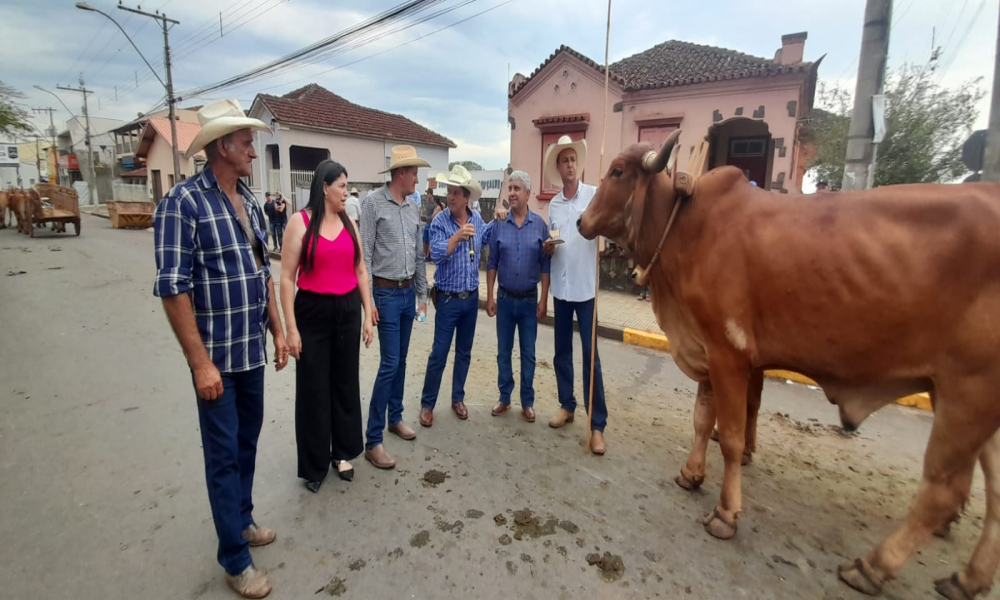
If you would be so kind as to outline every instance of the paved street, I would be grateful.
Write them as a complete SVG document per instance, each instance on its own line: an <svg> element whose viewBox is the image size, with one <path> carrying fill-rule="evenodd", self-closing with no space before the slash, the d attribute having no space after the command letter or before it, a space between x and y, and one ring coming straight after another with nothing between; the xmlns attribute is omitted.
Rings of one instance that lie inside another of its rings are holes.
<svg viewBox="0 0 1000 600"><path fill-rule="evenodd" d="M610 413L606 457L584 455L585 418L559 431L545 425L556 407L551 328L540 328L536 379L538 423L526 424L514 410L499 418L489 416L496 395L495 324L481 312L468 388L469 421L460 423L449 411L450 361L433 429L420 429L415 443L387 436L387 447L399 463L396 471L380 472L358 458L355 481L346 484L331 473L319 494L309 494L295 476L294 367L267 376L265 425L260 439L255 493L256 519L279 532L276 544L253 551L255 561L272 574L273 598L448 598L781 598L862 598L836 580L836 567L860 555L899 524L916 488L931 415L892 405L874 416L855 437L836 431L836 412L815 389L767 381L755 464L744 469L744 513L737 538L725 543L710 538L696 520L712 509L719 493L722 461L716 446L710 447L708 476L703 491L688 494L673 483L689 447L694 385L675 368L668 355L600 339ZM73 599L233 598L215 561L215 536L207 500L194 396L183 358L152 289L152 235L145 231L116 231L104 220L85 215L81 237L42 233L35 239L0 230L0 473L0 598ZM885 589L885 598L933 598L932 580L949 575L968 558L979 532L985 502L978 478L969 510L948 541L934 540ZM433 329L433 315L414 325L405 398L406 420L415 426L419 392ZM365 410L378 364L377 342L362 352L361 386ZM588 565L588 553L619 555L624 573Z"/></svg>

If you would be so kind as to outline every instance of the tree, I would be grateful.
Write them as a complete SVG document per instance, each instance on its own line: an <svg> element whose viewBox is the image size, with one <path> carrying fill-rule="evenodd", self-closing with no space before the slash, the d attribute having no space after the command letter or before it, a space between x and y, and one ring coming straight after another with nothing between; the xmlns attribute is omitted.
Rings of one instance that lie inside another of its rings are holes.
<svg viewBox="0 0 1000 600"><path fill-rule="evenodd" d="M462 166L470 171L480 171L485 170L482 166L477 163L473 161L454 161L449 164L449 171L457 164Z"/></svg>
<svg viewBox="0 0 1000 600"><path fill-rule="evenodd" d="M24 94L9 86L0 81L0 134L11 135L21 132L27 132L31 130L28 113L14 102L16 100L25 98Z"/></svg>
<svg viewBox="0 0 1000 600"><path fill-rule="evenodd" d="M986 93L980 88L981 78L973 80L956 89L945 88L935 81L935 66L906 64L896 73L889 74L884 91L887 98L885 139L878 145L875 174L875 186L909 183L930 183L953 181L968 171L961 160L962 145L970 134L978 114L976 106ZM813 145L816 157L811 166L819 181L827 181L832 189L839 189L843 178L848 132L853 101L850 93L843 88L822 86L819 91L819 108L814 109L802 132L802 142Z"/></svg>

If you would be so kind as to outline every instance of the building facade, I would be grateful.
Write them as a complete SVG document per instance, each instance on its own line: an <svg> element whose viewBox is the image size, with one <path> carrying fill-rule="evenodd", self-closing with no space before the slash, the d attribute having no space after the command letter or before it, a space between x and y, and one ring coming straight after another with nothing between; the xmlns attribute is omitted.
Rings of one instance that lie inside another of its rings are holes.
<svg viewBox="0 0 1000 600"><path fill-rule="evenodd" d="M679 168L683 170L692 151L703 137L710 141L709 167L735 165L760 187L779 193L799 191L806 166L800 158L799 131L812 106L819 63L803 61L806 32L782 36L782 45L773 59L758 58L727 49L671 40L610 65L608 108L604 168L620 150L640 141L659 147L675 129L682 128ZM595 185L600 181L599 165L605 99L603 66L568 47L561 46L528 77L517 73L509 84L509 120L511 127L511 167L527 171L535 184L531 200L532 208L547 216L547 203L559 190L541 177L544 151L562 135L587 140L589 152L582 180Z"/></svg>

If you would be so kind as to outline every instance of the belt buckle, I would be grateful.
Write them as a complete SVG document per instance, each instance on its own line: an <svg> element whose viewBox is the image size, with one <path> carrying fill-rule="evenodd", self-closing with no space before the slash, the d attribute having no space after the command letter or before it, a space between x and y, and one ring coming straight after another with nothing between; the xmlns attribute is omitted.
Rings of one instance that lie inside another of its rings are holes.
<svg viewBox="0 0 1000 600"><path fill-rule="evenodd" d="M457 295L460 300L465 300L469 298L471 293L467 292L461 292L457 294Z"/></svg>
<svg viewBox="0 0 1000 600"><path fill-rule="evenodd" d="M401 289L404 287L403 284L403 280L399 280L394 282L397 289Z"/></svg>

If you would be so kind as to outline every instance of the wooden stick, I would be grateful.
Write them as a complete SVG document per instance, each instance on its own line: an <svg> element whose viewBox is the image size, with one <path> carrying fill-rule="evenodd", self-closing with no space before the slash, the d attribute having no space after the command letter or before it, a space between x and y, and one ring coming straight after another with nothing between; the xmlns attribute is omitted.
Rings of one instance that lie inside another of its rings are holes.
<svg viewBox="0 0 1000 600"><path fill-rule="evenodd" d="M590 371L587 414L588 418L585 453L589 453L591 448L594 377L596 350L596 333L600 272L601 244L598 240L598 250L595 263L595 289L591 337ZM606 135L606 129L609 98L609 54L611 7L611 0L608 1L605 54L605 81L604 85L605 101L603 116L602 135L598 176L603 177L603 165Z"/></svg>

